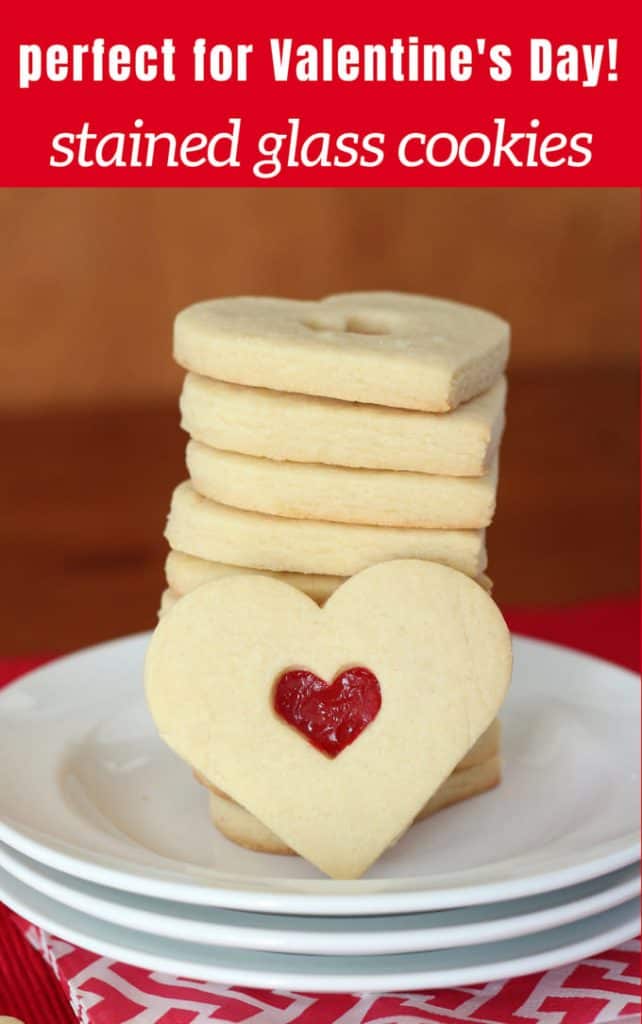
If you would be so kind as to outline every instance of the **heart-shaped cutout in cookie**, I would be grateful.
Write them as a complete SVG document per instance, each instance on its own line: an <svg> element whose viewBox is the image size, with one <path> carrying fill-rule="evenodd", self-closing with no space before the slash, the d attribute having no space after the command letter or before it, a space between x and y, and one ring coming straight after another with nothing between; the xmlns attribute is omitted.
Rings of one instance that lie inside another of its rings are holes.
<svg viewBox="0 0 642 1024"><path fill-rule="evenodd" d="M378 564L348 579L320 609L308 596L279 580L255 575L236 575L203 585L181 599L159 624L149 647L145 672L148 703L162 738L201 775L251 812L290 847L334 878L358 878L409 826L418 812L497 715L508 685L511 667L510 637L500 612L482 588L464 574L435 563L405 560ZM378 680L382 704L366 726L334 759L318 749L276 711L274 699L279 680L296 666L303 666L321 680L332 680L346 668L367 668Z"/></svg>
<svg viewBox="0 0 642 1024"><path fill-rule="evenodd" d="M381 704L381 693L379 683L375 675L366 668L355 666L341 671L330 685L307 669L292 669L285 672L277 682L274 697L274 708L281 717L305 736L315 747L331 757L335 757L357 738L363 730L378 714Z"/></svg>

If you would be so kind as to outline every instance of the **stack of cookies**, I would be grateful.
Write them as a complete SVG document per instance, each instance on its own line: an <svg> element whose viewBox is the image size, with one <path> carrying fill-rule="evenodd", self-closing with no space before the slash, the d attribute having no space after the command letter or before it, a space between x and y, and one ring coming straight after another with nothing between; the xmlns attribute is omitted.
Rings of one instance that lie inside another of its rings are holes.
<svg viewBox="0 0 642 1024"><path fill-rule="evenodd" d="M506 391L504 373L509 347L508 323L486 311L444 300L394 293L345 293L314 302L266 298L231 298L198 303L180 312L175 323L175 359L187 372L181 397L182 426L190 436L187 451L189 478L174 491L166 532L170 547L162 612L203 582L241 572L278 576L322 603L346 578L375 563L402 558L435 561L457 569L489 589L485 532L494 515ZM494 723L422 811L422 816L499 782L499 730ZM286 845L220 790L211 792L212 817L226 835L254 848L286 853Z"/></svg>

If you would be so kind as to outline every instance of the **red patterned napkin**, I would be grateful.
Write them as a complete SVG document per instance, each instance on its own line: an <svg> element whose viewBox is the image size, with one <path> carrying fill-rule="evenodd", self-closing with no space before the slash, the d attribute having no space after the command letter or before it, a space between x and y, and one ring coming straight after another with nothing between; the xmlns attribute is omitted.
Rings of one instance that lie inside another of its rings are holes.
<svg viewBox="0 0 642 1024"><path fill-rule="evenodd" d="M52 964L83 1024L225 1024L366 1024L559 1024L624 1024L628 1017L640 1024L639 941L634 941L576 964L506 982L425 992L372 995L320 995L230 987L176 978L114 962L55 939L34 926L20 922L30 943ZM27 1024L48 1024L59 1019L44 1016L25 1019Z"/></svg>
<svg viewBox="0 0 642 1024"><path fill-rule="evenodd" d="M73 1019L69 1005L83 1024L246 1024L442 1024L639 1024L642 1004L640 985L640 947L638 939L579 963L509 981L429 992L365 996L297 994L231 987L166 976L111 961L62 941L0 908L0 1013L19 1017L27 1024L66 1024ZM549 609L507 612L507 619L513 631L545 638L596 654L634 669L639 665L639 600L630 600L556 610ZM0 662L0 686L47 659L22 659ZM48 967L31 951L38 950Z"/></svg>

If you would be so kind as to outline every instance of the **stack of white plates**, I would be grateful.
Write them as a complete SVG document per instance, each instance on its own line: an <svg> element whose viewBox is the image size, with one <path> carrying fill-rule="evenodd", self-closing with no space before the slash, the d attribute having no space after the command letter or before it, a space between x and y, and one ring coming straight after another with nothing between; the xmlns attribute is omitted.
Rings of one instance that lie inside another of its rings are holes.
<svg viewBox="0 0 642 1024"><path fill-rule="evenodd" d="M639 928L639 686L634 674L592 658L544 643L516 638L513 686L503 712L505 779L499 789L444 811L416 826L358 882L329 882L300 859L250 853L224 840L208 822L206 793L157 737L142 698L142 666L147 636L136 636L78 653L28 675L0 695L0 898L26 918L65 939L96 952L150 969L224 983L321 992L406 990L475 983L538 971L600 952L637 935Z"/></svg>

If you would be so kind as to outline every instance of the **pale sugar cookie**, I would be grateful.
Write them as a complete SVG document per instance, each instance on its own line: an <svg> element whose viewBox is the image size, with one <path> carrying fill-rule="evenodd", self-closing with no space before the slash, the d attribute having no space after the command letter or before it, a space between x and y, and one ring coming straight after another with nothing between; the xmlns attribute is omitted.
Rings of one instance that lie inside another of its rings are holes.
<svg viewBox="0 0 642 1024"><path fill-rule="evenodd" d="M209 792L209 809L212 822L223 835L238 845L256 852L284 855L295 855L293 850L281 839L254 816L238 804L215 792ZM492 789L501 782L501 758L493 757L475 766L454 772L442 785L421 810L415 820L420 821L441 810Z"/></svg>
<svg viewBox="0 0 642 1024"><path fill-rule="evenodd" d="M446 415L390 408L226 383L187 373L180 400L183 429L197 440L217 448L276 460L378 469L399 470L454 476L481 476L487 471L497 452L504 425L506 381L503 376L487 391Z"/></svg>
<svg viewBox="0 0 642 1024"><path fill-rule="evenodd" d="M459 761L454 770L456 772L482 764L490 759L499 755L500 751L501 729L500 721L496 718L474 744L465 756ZM194 769L193 774L199 783L218 795L227 799L232 800L224 791L209 783L207 779Z"/></svg>
<svg viewBox="0 0 642 1024"><path fill-rule="evenodd" d="M211 562L178 552L170 551L166 563L166 571L168 586L161 595L159 616L170 610L181 596L203 583L229 575L254 574L272 576L300 589L319 604L323 603L346 578L342 577L292 573L273 573L268 570L260 570ZM492 593L492 582L487 575L482 574L475 580L487 593Z"/></svg>
<svg viewBox="0 0 642 1024"><path fill-rule="evenodd" d="M203 583L235 574L259 573L263 575L273 576L301 590L318 603L323 603L338 586L344 581L345 577L310 573L272 572L268 570L220 563L189 555L179 551L169 551L165 565L166 580L170 589L178 594L185 594Z"/></svg>
<svg viewBox="0 0 642 1024"><path fill-rule="evenodd" d="M174 607L176 603L180 598L181 595L174 591L170 588L166 588L161 595L160 606L158 612L158 617L161 617Z"/></svg>
<svg viewBox="0 0 642 1024"><path fill-rule="evenodd" d="M283 462L218 450L191 439L187 447L186 460L192 486L203 496L229 506L294 519L312 519L331 522L445 529L481 529L491 524L495 508L498 472L496 459L485 476L463 478L395 471L348 468L307 463Z"/></svg>
<svg viewBox="0 0 642 1024"><path fill-rule="evenodd" d="M484 530L443 530L342 524L312 520L295 520L232 508L199 496L189 482L183 482L174 491L165 535L173 549L214 561L281 571L349 576L369 566L393 559L416 558L438 562L459 570L469 576L476 577L487 567Z"/></svg>
<svg viewBox="0 0 642 1024"><path fill-rule="evenodd" d="M497 716L511 678L510 636L498 608L473 580L440 564L406 559L374 566L344 582L321 608L301 592L277 580L255 575L232 576L203 585L182 598L157 626L145 657L145 689L150 710L162 739L193 768L254 815L289 846L333 878L358 878L407 828Z"/></svg>
<svg viewBox="0 0 642 1024"><path fill-rule="evenodd" d="M501 743L501 724L499 719L495 718L491 724L456 766L455 771L471 768L483 763L499 755Z"/></svg>
<svg viewBox="0 0 642 1024"><path fill-rule="evenodd" d="M400 408L445 412L488 389L503 372L509 352L509 325L496 315L470 306L436 298L389 292L367 292L336 295L317 302L258 297L239 297L202 301L181 311L175 320L174 355L179 365L207 377L235 383Z"/></svg>

